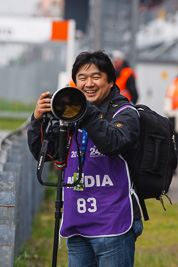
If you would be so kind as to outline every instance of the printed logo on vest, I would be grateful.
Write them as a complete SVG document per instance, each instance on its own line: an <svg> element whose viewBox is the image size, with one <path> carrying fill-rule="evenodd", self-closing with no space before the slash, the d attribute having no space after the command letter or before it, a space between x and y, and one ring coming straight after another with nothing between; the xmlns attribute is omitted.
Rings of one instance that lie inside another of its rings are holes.
<svg viewBox="0 0 178 267"><path fill-rule="evenodd" d="M89 151L90 155L90 157L105 157L105 155L100 152L99 151L96 147L97 146L92 146L94 147L91 147ZM74 150L72 152L71 150L70 157L73 158L77 158L78 156L78 152Z"/></svg>
<svg viewBox="0 0 178 267"><path fill-rule="evenodd" d="M103 157L106 156L101 153L99 151L96 147L97 146L94 146L90 148L90 157Z"/></svg>
<svg viewBox="0 0 178 267"><path fill-rule="evenodd" d="M95 187L101 187L114 186L114 184L109 175L103 175L105 176L98 175L94 176L88 175L84 176L84 174L82 174L82 178L85 178L82 180L82 184L84 180L84 184L81 185L84 186L81 190L81 188L76 188L80 190L79 191L83 191L84 188ZM72 184L74 181L74 176L70 177L68 177L68 179L67 183ZM71 189L70 187L67 188Z"/></svg>

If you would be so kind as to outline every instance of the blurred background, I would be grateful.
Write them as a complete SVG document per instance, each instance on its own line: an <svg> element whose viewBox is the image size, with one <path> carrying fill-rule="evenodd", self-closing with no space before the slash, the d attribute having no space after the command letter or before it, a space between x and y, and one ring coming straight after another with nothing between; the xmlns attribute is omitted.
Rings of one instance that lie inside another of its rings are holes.
<svg viewBox="0 0 178 267"><path fill-rule="evenodd" d="M178 73L178 0L32 0L28 1L20 0L0 0L0 185L0 266L15 267L23 266L30 267L51 266L51 262L53 243L54 205L56 190L49 187L45 190L38 182L36 178L36 167L37 163L29 152L26 135L30 117L36 102L42 92L49 91L53 93L59 88L63 87L71 81L71 68L77 54L82 51L102 50L111 55L113 50L119 50L123 52L130 65L136 73L136 83L139 97L137 103L146 104L159 113L164 115L164 102L167 89ZM169 205L165 213L158 201L154 200L147 202L150 219L149 223L144 225L143 237L137 242L136 258L135 267L176 267L178 261L177 256L178 244L177 240L178 226L177 192L178 186L177 171L175 173L170 192L174 205ZM62 240L62 248L59 252L59 267L67 266L67 252L65 241ZM56 179L57 174L52 167L47 166L49 173L45 169L44 173L51 179ZM41 211L36 218L39 209Z"/></svg>
<svg viewBox="0 0 178 267"><path fill-rule="evenodd" d="M138 103L143 103L148 105L159 113L163 114L163 103L166 89L178 72L178 0L172 0L167 1L161 0L110 0L109 2L106 0L32 0L27 2L22 0L0 0L0 112L1 116L16 116L27 117L31 111L34 104L42 92L46 91L55 92L59 87L68 82L71 67L76 55L83 50L96 50L100 49L109 54L113 50L120 50L124 53L132 68L136 71L137 79L137 85L139 96ZM62 21L65 20L73 20L72 31L68 31L67 40L51 38L51 26L54 21ZM15 104L17 106L16 115L10 111Z"/></svg>

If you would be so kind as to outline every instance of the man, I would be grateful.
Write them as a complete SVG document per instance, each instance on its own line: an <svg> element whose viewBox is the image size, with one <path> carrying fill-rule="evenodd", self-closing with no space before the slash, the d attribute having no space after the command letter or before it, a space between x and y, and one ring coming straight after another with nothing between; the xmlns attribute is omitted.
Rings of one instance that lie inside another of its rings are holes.
<svg viewBox="0 0 178 267"><path fill-rule="evenodd" d="M136 86L136 76L134 71L130 68L128 63L125 58L125 56L122 52L118 50L114 50L113 52L112 50L112 58L113 64L115 68L116 72L116 83L120 90L122 95L126 96L133 104L137 104L136 103L138 99L138 94Z"/></svg>
<svg viewBox="0 0 178 267"><path fill-rule="evenodd" d="M92 52L84 52L78 55L72 69L72 78L78 89L82 91L87 99L87 111L82 120L73 126L75 131L68 157L68 162L64 177L64 182L68 182L77 174L78 166L77 145L76 140L78 140L83 161L82 175L84 184L77 188L64 187L64 201L62 225L61 224L60 235L67 238L68 251L69 257L69 267L83 267L88 266L109 267L126 267L133 266L134 262L135 241L142 231L142 225L140 209L138 203L138 199L131 185L131 181L134 171L138 167L139 151L139 119L136 110L132 107L127 105L120 109L114 115L110 122L106 119L109 110L116 102L123 103L128 100L119 93L119 89L115 84L116 77L114 68L108 55L100 51ZM37 159L41 146L41 135L40 131L42 118L44 113L51 111L49 98L44 98L50 93L48 92L41 95L37 103L28 132L29 144L30 150ZM53 131L53 136L49 136L49 145L48 154L54 155L58 147L58 143L59 128L56 126Z"/></svg>

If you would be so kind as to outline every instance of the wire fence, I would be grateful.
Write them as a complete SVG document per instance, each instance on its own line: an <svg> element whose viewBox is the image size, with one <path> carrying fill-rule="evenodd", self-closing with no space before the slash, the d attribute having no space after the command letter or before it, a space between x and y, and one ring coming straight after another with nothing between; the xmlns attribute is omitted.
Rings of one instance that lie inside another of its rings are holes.
<svg viewBox="0 0 178 267"><path fill-rule="evenodd" d="M65 64L66 44L60 43L47 43L45 44L24 46L24 50L18 55L18 48L17 44L0 44L0 54L6 53L6 60L0 61L0 78L1 82L0 89L0 117L18 117L27 118L31 114L34 109L34 105L42 92L49 91L52 93L57 90L59 73L65 70ZM17 56L15 58L8 56L12 51ZM20 48L23 44L19 44Z"/></svg>

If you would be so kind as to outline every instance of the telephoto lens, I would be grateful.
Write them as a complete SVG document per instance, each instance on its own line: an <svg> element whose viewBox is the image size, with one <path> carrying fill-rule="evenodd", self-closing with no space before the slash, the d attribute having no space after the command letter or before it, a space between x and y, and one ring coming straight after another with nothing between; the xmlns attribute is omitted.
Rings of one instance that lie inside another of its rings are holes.
<svg viewBox="0 0 178 267"><path fill-rule="evenodd" d="M85 95L78 89L74 87L65 87L61 89L58 89L53 95L51 100L51 104L52 112L56 118L66 122L72 123L77 121L81 119L84 115L86 111L87 105L87 101Z"/></svg>

